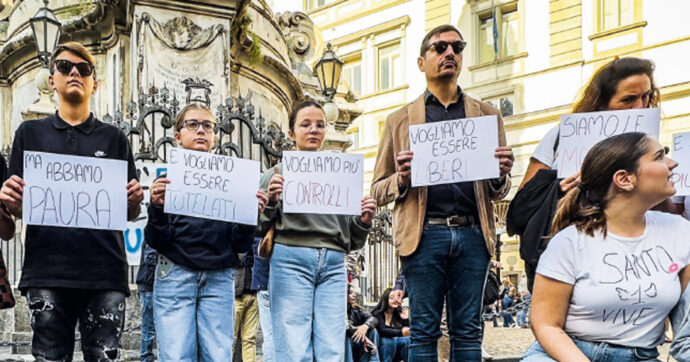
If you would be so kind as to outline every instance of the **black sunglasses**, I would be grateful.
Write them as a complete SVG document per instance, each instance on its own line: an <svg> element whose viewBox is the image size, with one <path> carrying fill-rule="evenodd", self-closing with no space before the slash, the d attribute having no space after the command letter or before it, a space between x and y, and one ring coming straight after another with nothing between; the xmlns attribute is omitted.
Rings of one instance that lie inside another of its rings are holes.
<svg viewBox="0 0 690 362"><path fill-rule="evenodd" d="M94 66L88 62L84 62L74 63L68 60L63 59L59 59L55 61L55 68L61 73L67 75L71 72L74 67L76 66L78 73L83 77L87 77L92 75L94 70Z"/></svg>
<svg viewBox="0 0 690 362"><path fill-rule="evenodd" d="M445 52L449 45L452 46L453 51L455 54L459 54L463 51L467 44L467 42L460 40L452 42L440 41L430 44L427 49L435 48L434 49L438 54L442 54Z"/></svg>

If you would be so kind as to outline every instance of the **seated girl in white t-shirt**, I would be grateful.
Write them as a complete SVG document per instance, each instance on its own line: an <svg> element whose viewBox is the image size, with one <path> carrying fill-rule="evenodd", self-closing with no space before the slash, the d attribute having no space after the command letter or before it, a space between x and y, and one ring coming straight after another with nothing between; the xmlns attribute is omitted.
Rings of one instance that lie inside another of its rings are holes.
<svg viewBox="0 0 690 362"><path fill-rule="evenodd" d="M580 185L568 192L560 202L553 223L554 236L538 263L532 303L531 324L537 340L524 355L523 361L629 361L654 360L658 355L657 346L664 341L664 320L677 302L690 277L690 268L684 268L690 260L690 222L679 216L649 210L675 193L670 177L677 163L666 157L663 147L654 139L641 133L629 133L602 140L589 151L582 165Z"/></svg>

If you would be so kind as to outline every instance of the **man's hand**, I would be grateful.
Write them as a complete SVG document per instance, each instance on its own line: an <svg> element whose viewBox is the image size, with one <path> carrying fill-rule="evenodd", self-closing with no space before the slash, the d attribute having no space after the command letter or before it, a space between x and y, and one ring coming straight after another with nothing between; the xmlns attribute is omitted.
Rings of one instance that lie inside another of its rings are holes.
<svg viewBox="0 0 690 362"><path fill-rule="evenodd" d="M514 156L511 147L505 146L500 146L495 151L495 155L493 155L499 159L500 176L503 176L507 174L512 170L512 166L514 161Z"/></svg>
<svg viewBox="0 0 690 362"><path fill-rule="evenodd" d="M363 224L368 226L371 225L372 221L376 214L376 210L377 204L375 200L369 196L367 196L362 199L361 204L361 213L360 220Z"/></svg>
<svg viewBox="0 0 690 362"><path fill-rule="evenodd" d="M5 205L10 213L16 217L21 218L22 214L23 188L25 186L25 182L18 175L13 175L4 182L0 191L0 199Z"/></svg>
<svg viewBox="0 0 690 362"><path fill-rule="evenodd" d="M411 162L413 158L413 152L409 150L399 152L396 158L397 169L396 170L398 174L398 178L397 182L399 187L405 187L410 184L411 168Z"/></svg>

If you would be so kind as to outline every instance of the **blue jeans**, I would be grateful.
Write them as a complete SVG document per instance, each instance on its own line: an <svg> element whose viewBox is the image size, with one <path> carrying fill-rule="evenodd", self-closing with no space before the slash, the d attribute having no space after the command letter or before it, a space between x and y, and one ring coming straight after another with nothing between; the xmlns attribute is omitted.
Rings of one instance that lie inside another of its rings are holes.
<svg viewBox="0 0 690 362"><path fill-rule="evenodd" d="M659 353L657 348L643 348L627 347L609 344L605 342L591 342L573 338L575 345L593 362L606 362L610 361L623 362L652 361L659 361L658 357ZM540 345L536 340L524 354L521 361L532 362L555 362Z"/></svg>
<svg viewBox="0 0 690 362"><path fill-rule="evenodd" d="M328 361L340 362L344 359L346 308L346 273L344 261L345 253L329 249L289 246L276 243L270 263L269 292L270 298L275 360L297 362Z"/></svg>
<svg viewBox="0 0 690 362"><path fill-rule="evenodd" d="M141 314L142 312L141 329L140 358L141 362L154 362L153 345L156 331L155 330L153 307L153 292L140 292L138 293L141 304Z"/></svg>
<svg viewBox="0 0 690 362"><path fill-rule="evenodd" d="M487 274L490 257L479 226L453 227L442 225L425 225L418 247L413 254L401 258L410 301L410 322L411 332L409 352L409 360L413 362L422 361L436 362L438 358L437 353L437 342L442 334L440 328L444 297L447 301L447 320L451 347L450 354L450 361L481 361L482 322L481 317L484 284Z"/></svg>
<svg viewBox="0 0 690 362"><path fill-rule="evenodd" d="M158 346L159 361L232 361L234 298L234 272L232 268L204 271L190 269L180 265L172 265L172 269L162 272L163 266L159 261L154 286L154 312ZM159 256L159 260L167 260L163 257Z"/></svg>
<svg viewBox="0 0 690 362"><path fill-rule="evenodd" d="M364 343L360 342L354 342L351 337L346 337L345 362L379 362L380 351L376 351L376 353L372 355L367 351L364 350ZM376 329L370 329L366 336L374 345L379 346L379 337Z"/></svg>
<svg viewBox="0 0 690 362"><path fill-rule="evenodd" d="M273 337L271 320L270 301L270 297L268 291L259 291L257 295L259 310L259 320L263 338L262 350L263 362L274 362L274 354Z"/></svg>
<svg viewBox="0 0 690 362"><path fill-rule="evenodd" d="M518 326L521 326L527 324L527 311L523 309L523 310L518 311L516 317L517 315L517 322Z"/></svg>
<svg viewBox="0 0 690 362"><path fill-rule="evenodd" d="M379 355L382 362L391 362L408 361L408 350L410 343L410 337L399 337L389 338L381 337L379 340Z"/></svg>
<svg viewBox="0 0 690 362"><path fill-rule="evenodd" d="M503 320L503 327L510 327L515 323L513 318L512 313L508 312L502 312Z"/></svg>

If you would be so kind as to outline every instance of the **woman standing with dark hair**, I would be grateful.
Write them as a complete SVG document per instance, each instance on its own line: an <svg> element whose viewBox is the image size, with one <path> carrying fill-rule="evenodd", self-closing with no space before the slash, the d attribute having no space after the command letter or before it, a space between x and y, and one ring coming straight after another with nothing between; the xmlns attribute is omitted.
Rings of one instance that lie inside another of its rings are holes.
<svg viewBox="0 0 690 362"><path fill-rule="evenodd" d="M573 361L629 361L652 360L659 356L656 346L664 342L664 320L679 298L689 278L690 245L686 238L690 231L690 223L679 216L649 210L675 193L670 177L677 163L666 157L663 147L654 139L642 133L627 133L606 139L596 144L587 154L581 168L581 184L570 190L560 202L553 224L554 236L540 260L535 280L531 319L532 328L537 340L524 355L524 361L568 360Z"/></svg>
<svg viewBox="0 0 690 362"><path fill-rule="evenodd" d="M508 227L509 233L521 234L521 255L525 261L525 269L528 281L528 290L532 290L537 263L545 245L544 230L549 230L551 226L541 224L551 221L557 201L545 198L552 195L557 198L562 196L580 182L579 172L560 180L556 179L558 164L558 149L559 127L557 126L549 131L540 142L531 158L519 190L535 179L521 196L519 191L511 204L508 219ZM632 57L627 57L613 60L597 70L582 91L582 95L572 108L572 113L580 113L658 107L660 102L660 94L653 77L654 65L650 60ZM555 187L545 189L555 181ZM535 177L541 170L545 170L536 179ZM537 217L536 222L532 222L531 217ZM526 202L522 196L533 203Z"/></svg>
<svg viewBox="0 0 690 362"><path fill-rule="evenodd" d="M278 165L262 176L261 188L268 191L269 201L260 218L260 234L264 236L274 224L274 245L270 265L269 290L273 330L275 360L280 361L303 362L320 361L343 361L345 348L346 294L347 277L345 267L345 253L364 246L376 208L376 201L367 196L361 200L361 216L283 213L281 195L283 191L282 165ZM324 110L317 102L303 101L295 105L290 115L288 133L299 151L319 151L324 140L326 123Z"/></svg>
<svg viewBox="0 0 690 362"><path fill-rule="evenodd" d="M409 323L409 319L403 319L401 315L401 302L392 291L389 287L383 292L379 301L372 311L372 315L378 319L377 330L379 334L379 357L382 362L396 362L408 360L408 350L410 341L409 337L410 333Z"/></svg>

